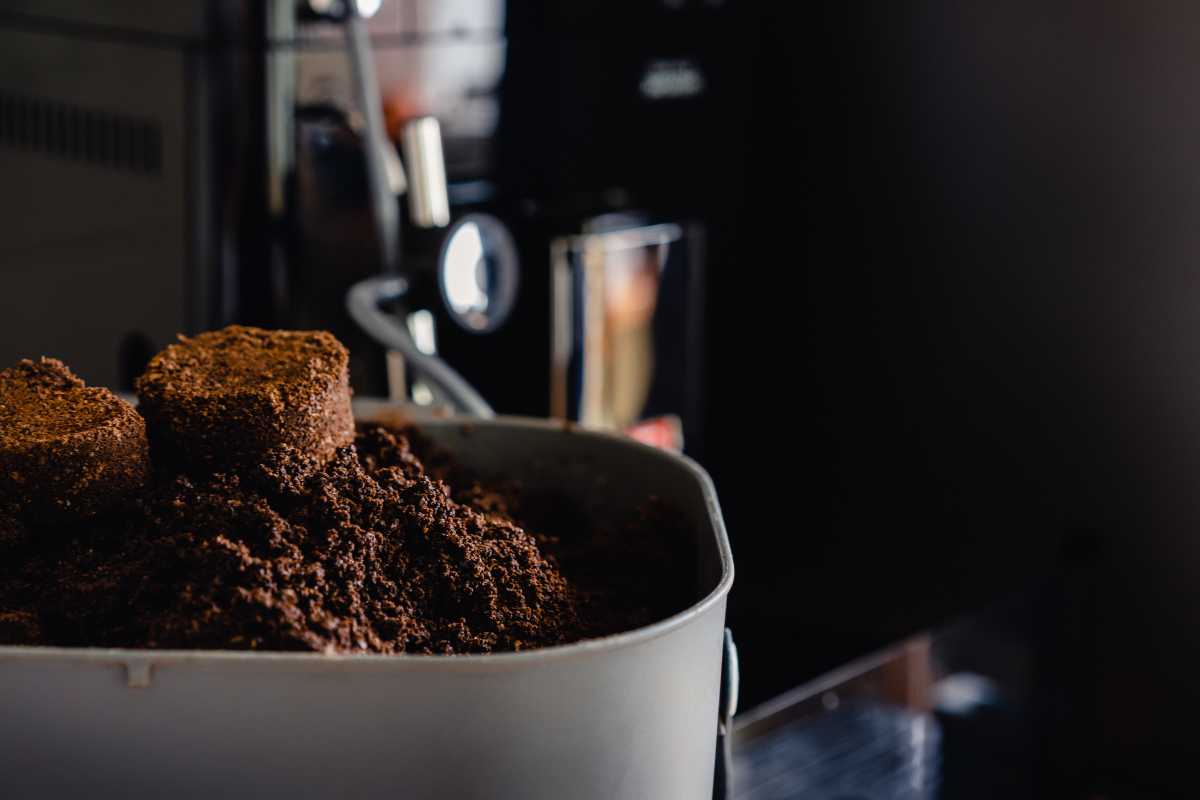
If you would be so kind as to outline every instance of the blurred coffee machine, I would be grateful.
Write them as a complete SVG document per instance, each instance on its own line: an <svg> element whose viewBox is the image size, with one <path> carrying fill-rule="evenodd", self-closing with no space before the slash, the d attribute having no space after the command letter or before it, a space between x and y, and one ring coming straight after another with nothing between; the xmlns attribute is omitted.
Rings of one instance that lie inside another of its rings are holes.
<svg viewBox="0 0 1200 800"><path fill-rule="evenodd" d="M714 207L705 195L733 85L718 41L728 12L721 0L560 4L495 0L275 0L271 2L0 0L0 170L8 190L0 200L0 363L46 352L61 356L90 381L127 389L149 355L176 335L231 323L332 328L354 351L353 380L360 395L421 390L389 383L385 355L347 319L342 297L354 281L393 268L409 282L403 320L419 344L447 358L500 412L565 416L598 426L637 430L660 441L678 420L690 446L699 444L705 247ZM370 121L380 107L387 140L387 184L401 222L395 265L384 262L371 202ZM373 84L365 85L346 20L363 19ZM364 89L374 90L376 108L364 107Z"/></svg>

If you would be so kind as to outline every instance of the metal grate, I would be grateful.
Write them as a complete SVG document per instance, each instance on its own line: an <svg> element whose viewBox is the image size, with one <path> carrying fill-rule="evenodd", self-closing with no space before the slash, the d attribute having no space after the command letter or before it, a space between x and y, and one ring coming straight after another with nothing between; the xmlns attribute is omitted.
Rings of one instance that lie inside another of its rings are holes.
<svg viewBox="0 0 1200 800"><path fill-rule="evenodd" d="M56 101L6 93L0 89L0 147L7 147L64 159L142 173L159 173L162 162L162 135L160 127L155 121L82 107Z"/></svg>

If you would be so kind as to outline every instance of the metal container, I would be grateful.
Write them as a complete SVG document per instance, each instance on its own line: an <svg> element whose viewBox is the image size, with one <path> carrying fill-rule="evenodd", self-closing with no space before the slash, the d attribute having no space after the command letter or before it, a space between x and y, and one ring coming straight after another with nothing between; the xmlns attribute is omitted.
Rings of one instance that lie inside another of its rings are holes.
<svg viewBox="0 0 1200 800"><path fill-rule="evenodd" d="M527 652L468 656L333 656L313 654L0 647L0 796L52 796L520 798L706 798L712 796L725 604L734 574L730 551L713 487L705 473L691 461L618 437L535 420L500 419L470 422L444 420L421 423L424 430L469 467L543 484L548 478L584 502L620 508L654 493L684 510L696 535L697 579L694 605L668 619L619 635Z"/></svg>

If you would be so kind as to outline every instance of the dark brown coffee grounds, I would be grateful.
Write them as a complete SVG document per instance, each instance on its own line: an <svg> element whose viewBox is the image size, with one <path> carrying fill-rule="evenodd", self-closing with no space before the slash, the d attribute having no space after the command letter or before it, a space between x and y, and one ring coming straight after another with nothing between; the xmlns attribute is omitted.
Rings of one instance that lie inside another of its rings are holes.
<svg viewBox="0 0 1200 800"><path fill-rule="evenodd" d="M155 461L182 471L207 475L219 470L240 471L263 465L276 468L296 453L305 453L321 463L352 441L354 433L348 381L348 351L330 334L323 331L278 331L236 325L180 339L152 358L136 386Z"/></svg>
<svg viewBox="0 0 1200 800"><path fill-rule="evenodd" d="M116 506L140 489L147 479L149 460L144 422L133 407L104 388L87 387L60 361L44 358L37 361L25 360L0 372L0 508L14 515L58 520L87 517Z"/></svg>
<svg viewBox="0 0 1200 800"><path fill-rule="evenodd" d="M411 446L412 432L365 426L353 446L342 448L328 464L264 468L239 477L219 473L206 479L161 475L130 512L30 536L15 519L0 525L0 643L55 645L395 653L478 653L539 647L628 629L679 610L688 604L687 589L666 576L680 569L677 549L649 542L675 542L659 520L628 523L645 529L624 531L574 517L564 498L524 496L512 483L490 486L466 475L424 444L442 476L457 474L465 482L458 493L429 472ZM532 535L515 523L512 514L527 513L539 532Z"/></svg>
<svg viewBox="0 0 1200 800"><path fill-rule="evenodd" d="M409 427L359 426L351 419L345 349L328 333L271 331L233 326L173 344L154 358L137 385L142 404L138 411L104 390L86 388L60 361L21 362L0 378L0 644L309 651L345 653L484 653L546 646L635 628L688 606L695 568L680 555L692 551L679 517L650 500L630 519L506 480L480 480Z"/></svg>

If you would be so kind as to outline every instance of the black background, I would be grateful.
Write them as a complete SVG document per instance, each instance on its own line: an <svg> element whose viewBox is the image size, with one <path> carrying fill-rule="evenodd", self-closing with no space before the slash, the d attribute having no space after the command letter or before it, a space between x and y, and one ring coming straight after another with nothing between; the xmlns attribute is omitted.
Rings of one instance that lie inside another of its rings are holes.
<svg viewBox="0 0 1200 800"><path fill-rule="evenodd" d="M1085 619L1045 635L1066 640L1075 705L1048 714L1049 722L1080 733L1085 769L1154 791L1187 787L1194 737L1169 733L1190 729L1196 711L1197 533L1197 391L1200 387L1200 122L1194 97L1200 82L1200 13L1172 3L816 3L802 9L760 8L752 14L753 72L746 196L713 282L710 464L725 503L740 572L730 619L743 642L745 698L751 702L868 647L979 607L1040 575L1063 573L1084 552L1097 587Z"/></svg>
<svg viewBox="0 0 1200 800"><path fill-rule="evenodd" d="M1051 709L1042 721L1076 737L1077 768L1151 790L1185 786L1191 739L1158 732L1188 728L1195 712L1197 546L1200 370L1200 121L1194 97L1200 77L1200 13L1167 3L889 3L725 4L720 27L692 29L719 77L709 115L654 165L636 165L671 197L629 181L633 198L665 213L695 213L710 227L707 431L702 459L717 480L739 567L729 618L742 649L743 704L751 705L900 636L970 613L1043 576L1064 574L1084 554L1096 590L1083 616L1047 620L1041 636L1061 644L1055 679L1072 685L1071 705ZM590 86L602 86L640 39L598 25L576 34L592 43ZM570 174L577 186L630 165L581 139L597 162Z"/></svg>

